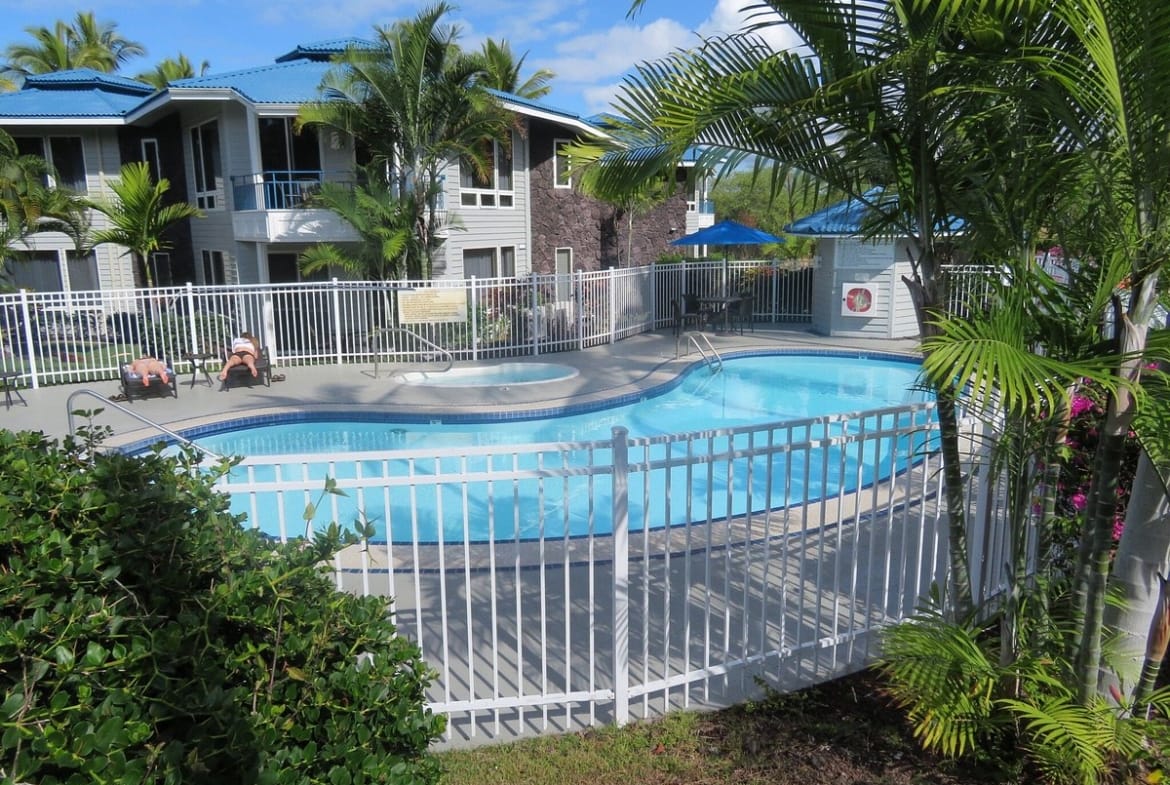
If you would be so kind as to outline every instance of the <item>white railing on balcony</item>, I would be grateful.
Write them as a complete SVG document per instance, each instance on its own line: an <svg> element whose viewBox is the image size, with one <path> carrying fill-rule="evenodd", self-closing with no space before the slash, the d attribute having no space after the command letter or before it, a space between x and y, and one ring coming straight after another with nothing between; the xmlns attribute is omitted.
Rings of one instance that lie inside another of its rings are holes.
<svg viewBox="0 0 1170 785"><path fill-rule="evenodd" d="M259 335L276 365L372 363L379 348L369 339L376 330L402 324L398 292L403 289L459 289L466 304L466 317L460 321L436 321L410 325L412 330L461 361L549 353L595 346L668 326L672 319L670 302L690 292L701 296L742 290L751 294L755 322L801 323L810 321L812 270L786 271L777 264L762 262L686 262L625 269L520 278L381 282L335 280L321 283L162 287L153 289L56 292L23 291L0 295L0 370L17 373L28 387L116 378L121 363L143 351L169 360L179 368L189 370L183 358L188 353L219 352L243 329ZM434 350L405 343L395 346L395 361L424 362Z"/></svg>

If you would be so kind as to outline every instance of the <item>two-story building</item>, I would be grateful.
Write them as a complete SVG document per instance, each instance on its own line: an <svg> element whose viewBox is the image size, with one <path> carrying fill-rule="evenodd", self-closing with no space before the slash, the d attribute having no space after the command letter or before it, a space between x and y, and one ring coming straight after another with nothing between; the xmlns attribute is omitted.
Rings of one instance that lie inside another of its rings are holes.
<svg viewBox="0 0 1170 785"><path fill-rule="evenodd" d="M347 40L300 46L268 66L175 81L162 91L120 76L79 70L30 77L19 91L0 95L0 127L14 137L21 151L42 156L55 168L57 183L97 199L110 194L107 184L127 161L146 161L155 175L170 180L170 198L188 201L202 210L204 217L185 222L169 234L170 249L151 260L156 284L282 283L302 280L297 259L304 250L322 241L340 245L356 240L354 230L331 211L306 206L305 197L323 181L352 181L355 158L353 141L336 134L293 129L299 106L315 98L333 56L355 41ZM517 96L499 94L500 101L519 118L510 145L497 145L494 172L487 178L448 163L440 208L458 229L448 230L435 262L434 277L498 277L598 269L610 266L648 263L669 250L670 240L713 223L705 177L695 177L690 163L679 165L679 189L669 200L634 220L631 244L626 220L619 209L582 195L568 170L562 148L575 138L603 133L600 123ZM41 290L121 289L134 286L133 266L126 250L105 245L80 255L66 236L48 233L32 236L12 271L17 286ZM95 229L104 217L94 215Z"/></svg>

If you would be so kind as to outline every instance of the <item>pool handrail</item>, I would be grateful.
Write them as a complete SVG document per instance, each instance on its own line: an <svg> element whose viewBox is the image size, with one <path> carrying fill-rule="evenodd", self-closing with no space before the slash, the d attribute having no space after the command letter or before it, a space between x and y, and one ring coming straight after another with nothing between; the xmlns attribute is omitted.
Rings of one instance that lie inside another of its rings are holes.
<svg viewBox="0 0 1170 785"><path fill-rule="evenodd" d="M706 345L706 351L703 346L699 341L694 332L688 332L687 335L690 342L700 353L709 368L713 373L723 370L723 364L722 358L705 334L700 332L698 335ZM708 355L708 349L711 355Z"/></svg>
<svg viewBox="0 0 1170 785"><path fill-rule="evenodd" d="M70 436L76 435L74 401L79 396L87 396L96 398L102 402L103 407L110 406L147 426L160 432L185 446L193 448L204 455L217 461L225 457L198 444L178 433L108 398L92 389L85 388L72 392L66 402L68 423L68 432Z"/></svg>
<svg viewBox="0 0 1170 785"><path fill-rule="evenodd" d="M380 357L382 352L382 340L386 335L395 334L401 334L414 338L427 347L432 349L446 360L446 366L436 372L442 373L448 371L453 365L454 359L451 352L415 331L405 327L389 327L385 328L378 328L370 332L369 336L374 344L374 365L371 378L379 378Z"/></svg>

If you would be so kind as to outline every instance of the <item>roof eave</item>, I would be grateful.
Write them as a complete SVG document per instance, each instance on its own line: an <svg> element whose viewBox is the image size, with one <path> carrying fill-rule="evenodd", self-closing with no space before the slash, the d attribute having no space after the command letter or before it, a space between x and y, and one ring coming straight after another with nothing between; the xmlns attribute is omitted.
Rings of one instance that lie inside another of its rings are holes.
<svg viewBox="0 0 1170 785"><path fill-rule="evenodd" d="M5 127L16 126L22 127L31 126L49 126L70 127L83 126L87 127L98 126L108 127L113 126L125 126L128 120L124 117L91 117L87 116L73 117L13 117L0 115L0 125Z"/></svg>

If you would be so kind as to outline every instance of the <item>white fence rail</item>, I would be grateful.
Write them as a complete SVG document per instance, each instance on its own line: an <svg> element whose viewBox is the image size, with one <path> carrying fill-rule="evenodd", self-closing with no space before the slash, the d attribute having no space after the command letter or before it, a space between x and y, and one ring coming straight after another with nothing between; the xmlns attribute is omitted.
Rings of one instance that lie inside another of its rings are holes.
<svg viewBox="0 0 1170 785"><path fill-rule="evenodd" d="M373 539L339 554L335 568L339 588L392 596L400 632L416 640L438 676L427 698L433 709L448 716L452 743L494 740L657 716L676 708L726 705L760 692L756 680L788 690L859 669L875 654L875 632L908 617L933 582L946 580L947 530L932 405L920 404L854 415L654 437L632 438L619 426L608 441L440 448L426 452L392 451L248 458L220 485L257 526L280 538L305 535L302 513L330 475L348 496L329 495L318 517L347 523L362 513L379 531ZM1000 508L969 510L977 593L988 597L1001 589L1006 558ZM979 482L981 456L973 454L970 477Z"/></svg>
<svg viewBox="0 0 1170 785"><path fill-rule="evenodd" d="M119 364L143 351L168 359L181 373L190 369L184 356L203 352L220 353L240 331L248 330L261 337L276 365L370 363L376 352L385 352L384 361L427 362L436 344L460 361L566 351L602 344L668 325L671 319L670 301L690 292L702 296L725 291L749 291L756 321L764 322L809 322L812 270L786 271L773 262L687 262L649 267L524 278L385 282L332 282L211 287L191 286L133 290L70 292L21 292L0 295L0 371L18 373L29 387L117 378ZM402 289L457 289L463 292L467 316L456 321L433 321L408 325L428 342L401 341L386 347L371 341L371 334L403 323L399 297Z"/></svg>

